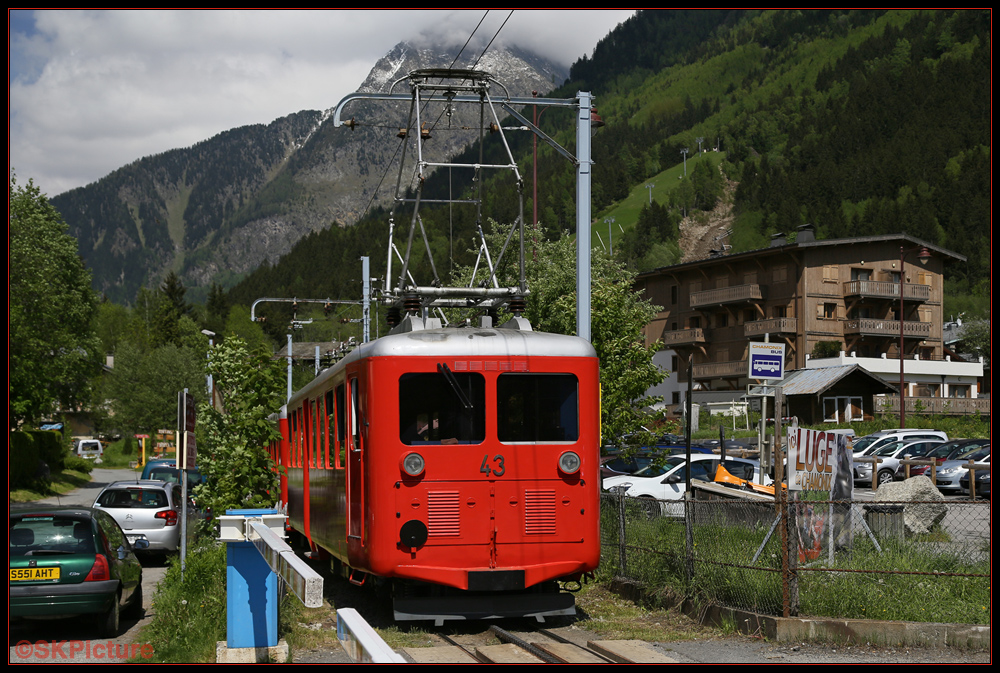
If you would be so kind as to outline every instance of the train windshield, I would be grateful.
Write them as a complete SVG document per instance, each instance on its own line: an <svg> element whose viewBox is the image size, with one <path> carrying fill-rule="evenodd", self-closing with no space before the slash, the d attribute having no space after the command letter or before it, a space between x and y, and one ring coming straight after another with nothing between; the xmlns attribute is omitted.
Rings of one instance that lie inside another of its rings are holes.
<svg viewBox="0 0 1000 673"><path fill-rule="evenodd" d="M485 440L485 378L479 373L453 373L445 367L444 372L432 373L411 373L402 375L399 382L400 442L409 445L432 444L479 444Z"/></svg>
<svg viewBox="0 0 1000 673"><path fill-rule="evenodd" d="M579 437L578 382L574 374L565 374L503 373L497 379L498 437L501 442L568 442L577 441Z"/></svg>

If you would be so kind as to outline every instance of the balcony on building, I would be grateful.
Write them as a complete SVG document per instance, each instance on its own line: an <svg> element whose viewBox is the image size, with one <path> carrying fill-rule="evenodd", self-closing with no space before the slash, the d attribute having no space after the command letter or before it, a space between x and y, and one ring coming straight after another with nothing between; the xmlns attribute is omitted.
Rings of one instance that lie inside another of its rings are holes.
<svg viewBox="0 0 1000 673"><path fill-rule="evenodd" d="M853 298L886 299L899 300L900 284L895 282L887 281L861 280L854 280L843 283L843 291L845 298ZM930 285L906 283L903 287L903 301L926 302L930 300Z"/></svg>
<svg viewBox="0 0 1000 673"><path fill-rule="evenodd" d="M702 344L706 342L704 329L700 328L664 331L662 335L663 346L667 348L672 348L684 346L692 346L698 344Z"/></svg>
<svg viewBox="0 0 1000 673"><path fill-rule="evenodd" d="M744 304L762 301L764 297L764 288L758 284L745 284L694 292L690 293L690 307L694 309L731 304Z"/></svg>
<svg viewBox="0 0 1000 673"><path fill-rule="evenodd" d="M744 323L744 336L749 337L760 336L766 334L795 334L797 331L797 318L782 317L780 318L775 318L752 321Z"/></svg>
<svg viewBox="0 0 1000 673"><path fill-rule="evenodd" d="M990 398L920 397L906 396L906 411L907 415L916 414L949 415L990 415ZM899 413L899 395L894 395L876 396L875 401L879 412L892 415Z"/></svg>
<svg viewBox="0 0 1000 673"><path fill-rule="evenodd" d="M844 321L844 336L851 335L889 337L900 337L900 322L896 320L862 318L860 319L848 319ZM930 339L932 324L928 322L912 321L903 321L903 338L925 340Z"/></svg>
<svg viewBox="0 0 1000 673"><path fill-rule="evenodd" d="M693 368L693 379L708 379L745 377L748 375L749 367L747 359L742 361L718 362L712 362L699 364L695 364Z"/></svg>

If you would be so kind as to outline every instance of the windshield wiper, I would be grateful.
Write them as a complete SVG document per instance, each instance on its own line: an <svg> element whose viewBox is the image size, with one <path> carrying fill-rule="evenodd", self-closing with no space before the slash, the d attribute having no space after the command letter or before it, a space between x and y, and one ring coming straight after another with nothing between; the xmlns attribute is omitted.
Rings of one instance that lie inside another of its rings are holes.
<svg viewBox="0 0 1000 673"><path fill-rule="evenodd" d="M458 398L463 407L467 411L472 411L475 407L462 390L454 374L445 363L437 363L438 372L443 375Z"/></svg>

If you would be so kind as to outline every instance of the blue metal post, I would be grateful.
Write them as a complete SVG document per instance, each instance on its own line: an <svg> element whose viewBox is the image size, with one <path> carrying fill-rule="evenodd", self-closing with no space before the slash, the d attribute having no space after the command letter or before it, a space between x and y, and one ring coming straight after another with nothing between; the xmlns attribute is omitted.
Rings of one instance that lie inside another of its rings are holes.
<svg viewBox="0 0 1000 673"><path fill-rule="evenodd" d="M264 558L251 542L227 542L227 644L229 648L272 647L278 645L278 576L273 572ZM272 509L255 510L228 510L227 514L249 517L278 513Z"/></svg>

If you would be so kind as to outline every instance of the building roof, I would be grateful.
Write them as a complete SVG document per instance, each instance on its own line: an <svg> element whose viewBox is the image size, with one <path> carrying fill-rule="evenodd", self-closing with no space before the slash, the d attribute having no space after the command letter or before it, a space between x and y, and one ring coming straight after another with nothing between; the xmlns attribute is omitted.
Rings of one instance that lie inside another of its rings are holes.
<svg viewBox="0 0 1000 673"><path fill-rule="evenodd" d="M780 383L783 395L787 396L796 395L820 395L846 377L858 372L870 378L885 388L885 392L898 392L898 388L891 385L881 378L869 372L859 365L853 364L811 369L802 369L791 372ZM774 386L765 387L761 386L751 389L750 396L774 396Z"/></svg>
<svg viewBox="0 0 1000 673"><path fill-rule="evenodd" d="M885 235L819 240L815 240L811 234L807 235L800 233L799 240L790 244L773 244L769 247L725 255L718 255L679 264L663 267L636 275L640 279L658 275L668 270L680 270L686 268L694 268L700 265L716 263L723 260L732 261L767 254L834 246L897 242L902 242L909 247L922 246L927 248L944 259L964 262L968 259L960 254L902 233Z"/></svg>

